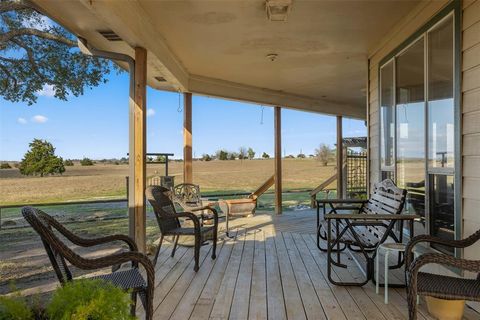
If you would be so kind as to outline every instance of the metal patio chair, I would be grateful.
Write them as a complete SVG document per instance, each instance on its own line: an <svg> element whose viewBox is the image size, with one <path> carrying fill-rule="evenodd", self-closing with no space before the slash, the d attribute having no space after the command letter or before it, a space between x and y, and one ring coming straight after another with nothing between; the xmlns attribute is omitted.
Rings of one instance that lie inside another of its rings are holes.
<svg viewBox="0 0 480 320"><path fill-rule="evenodd" d="M461 249L469 247L477 243L480 239L480 230L463 240L447 240L427 235L421 235L412 238L408 244L406 250L406 279L408 284L407 288L409 312L409 320L417 319L417 295L429 296L442 299L451 300L455 300L480 301L480 260L470 260L458 258L449 255L438 253L428 253L420 256L413 260L413 250L416 245L422 242L431 243ZM463 271L469 271L477 274L476 279L470 279L420 272L420 268L428 264L438 264L459 269Z"/></svg>
<svg viewBox="0 0 480 320"><path fill-rule="evenodd" d="M39 235L58 279L62 285L69 281L73 281L73 276L67 261L72 265L83 270L95 270L108 267L112 267L112 269L118 269L118 266L126 262L131 262L132 266L128 269L118 271L103 275L93 277L90 279L99 279L107 281L125 290L130 290L132 299L131 314L135 316L137 293L145 309L146 319L151 320L153 316L154 278L155 274L153 265L147 256L139 252L135 243L132 239L124 235L114 235L92 239L81 238L71 232L51 216L40 210L32 207L23 207L22 212L25 219ZM54 232L54 229L74 244L83 247L91 247L116 241L124 241L128 246L130 251L112 254L98 258L90 259L84 258L77 254L59 239ZM146 281L139 268L140 263L145 270Z"/></svg>
<svg viewBox="0 0 480 320"><path fill-rule="evenodd" d="M178 242L179 236L194 236L194 247L195 263L194 270L199 271L199 260L200 248L203 243L208 240L212 240L212 259L216 258L217 233L218 229L218 215L216 210L207 206L197 208L191 211L209 210L213 215L213 225L206 226L202 226L200 218L192 212L183 212L177 213L172 199L173 197L172 193L169 189L159 186L151 186L146 189L146 196L153 208L161 233L158 246L154 260L154 265L156 264L163 240L165 236L173 236L174 240L174 244L171 255L173 257L175 253ZM193 221L193 227L182 227L178 218L185 218Z"/></svg>

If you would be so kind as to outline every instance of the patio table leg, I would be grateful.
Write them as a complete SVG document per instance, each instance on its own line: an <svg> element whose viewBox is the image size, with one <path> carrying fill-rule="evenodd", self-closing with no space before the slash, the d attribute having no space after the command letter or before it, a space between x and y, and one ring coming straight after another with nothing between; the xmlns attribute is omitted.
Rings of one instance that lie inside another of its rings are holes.
<svg viewBox="0 0 480 320"><path fill-rule="evenodd" d="M389 250L386 250L384 256L385 271L384 280L384 303L387 304L388 304L388 279L389 265L388 261L389 255ZM378 283L377 284L378 286Z"/></svg>

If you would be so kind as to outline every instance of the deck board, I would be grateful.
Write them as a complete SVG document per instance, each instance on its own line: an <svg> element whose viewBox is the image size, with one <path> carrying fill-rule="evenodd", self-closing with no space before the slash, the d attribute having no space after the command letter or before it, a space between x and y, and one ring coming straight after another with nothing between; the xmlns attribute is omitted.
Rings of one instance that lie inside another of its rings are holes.
<svg viewBox="0 0 480 320"><path fill-rule="evenodd" d="M408 311L405 290L391 288L389 292L390 302L387 306L383 302L383 289L378 296L371 282L363 287L345 287L332 285L327 278L326 254L317 249L315 234L315 214L311 212L285 214L281 216L259 215L252 218L244 218L232 220L234 239L222 236L217 248L217 259L211 260L211 245L201 247L200 269L196 274L193 270L193 248L179 246L174 258L170 257L171 243L166 243L160 254L156 268L156 286L154 300L154 320L173 319L276 319L330 319L337 320L408 319ZM348 269L334 268L332 278L339 280L359 280L363 276L351 257L342 253L342 261L349 265ZM418 319L431 320L422 299L419 309ZM479 314L467 309L465 319L475 319ZM396 279L401 278L401 273L397 271Z"/></svg>

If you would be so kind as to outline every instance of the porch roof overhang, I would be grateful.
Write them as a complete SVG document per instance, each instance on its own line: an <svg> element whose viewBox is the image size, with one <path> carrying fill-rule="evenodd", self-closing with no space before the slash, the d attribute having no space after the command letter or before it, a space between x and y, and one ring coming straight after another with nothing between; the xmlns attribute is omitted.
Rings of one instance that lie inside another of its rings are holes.
<svg viewBox="0 0 480 320"><path fill-rule="evenodd" d="M265 9L265 0L225 1L166 1L132 0L126 1L80 0L61 1L53 0L33 0L40 10L99 49L124 53L134 57L133 48L139 46L148 50L147 85L157 89L173 91L183 91L268 105L277 105L295 109L338 115L362 119L366 118L366 106L367 60L368 53L396 23L416 5L418 1L385 0L369 1L294 1L286 22L268 21ZM102 31L112 32L120 38L115 41L109 40L102 35ZM266 57L270 54L278 54L274 62Z"/></svg>

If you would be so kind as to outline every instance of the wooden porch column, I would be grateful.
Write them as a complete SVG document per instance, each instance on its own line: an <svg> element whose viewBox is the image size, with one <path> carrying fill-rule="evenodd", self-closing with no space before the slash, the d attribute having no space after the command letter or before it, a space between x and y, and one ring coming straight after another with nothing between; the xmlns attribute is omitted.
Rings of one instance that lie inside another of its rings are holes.
<svg viewBox="0 0 480 320"><path fill-rule="evenodd" d="M343 199L343 143L342 120L342 116L337 116L337 139L336 148L337 152L336 156L337 176L337 198L341 199L342 197Z"/></svg>
<svg viewBox="0 0 480 320"><path fill-rule="evenodd" d="M184 158L183 167L183 173L184 183L193 183L192 146L192 94L188 92L184 92L184 124L183 133L184 143L183 154Z"/></svg>
<svg viewBox="0 0 480 320"><path fill-rule="evenodd" d="M135 66L133 107L130 111L130 128L129 132L130 148L129 158L130 170L130 177L133 196L129 201L130 229L130 236L135 240L140 252L145 252L146 246L146 214L145 199L146 177L146 92L147 52L144 48L135 47Z"/></svg>
<svg viewBox="0 0 480 320"><path fill-rule="evenodd" d="M282 164L281 149L282 151L281 142L281 107L276 106L274 112L274 123L275 145L275 214L282 214Z"/></svg>

